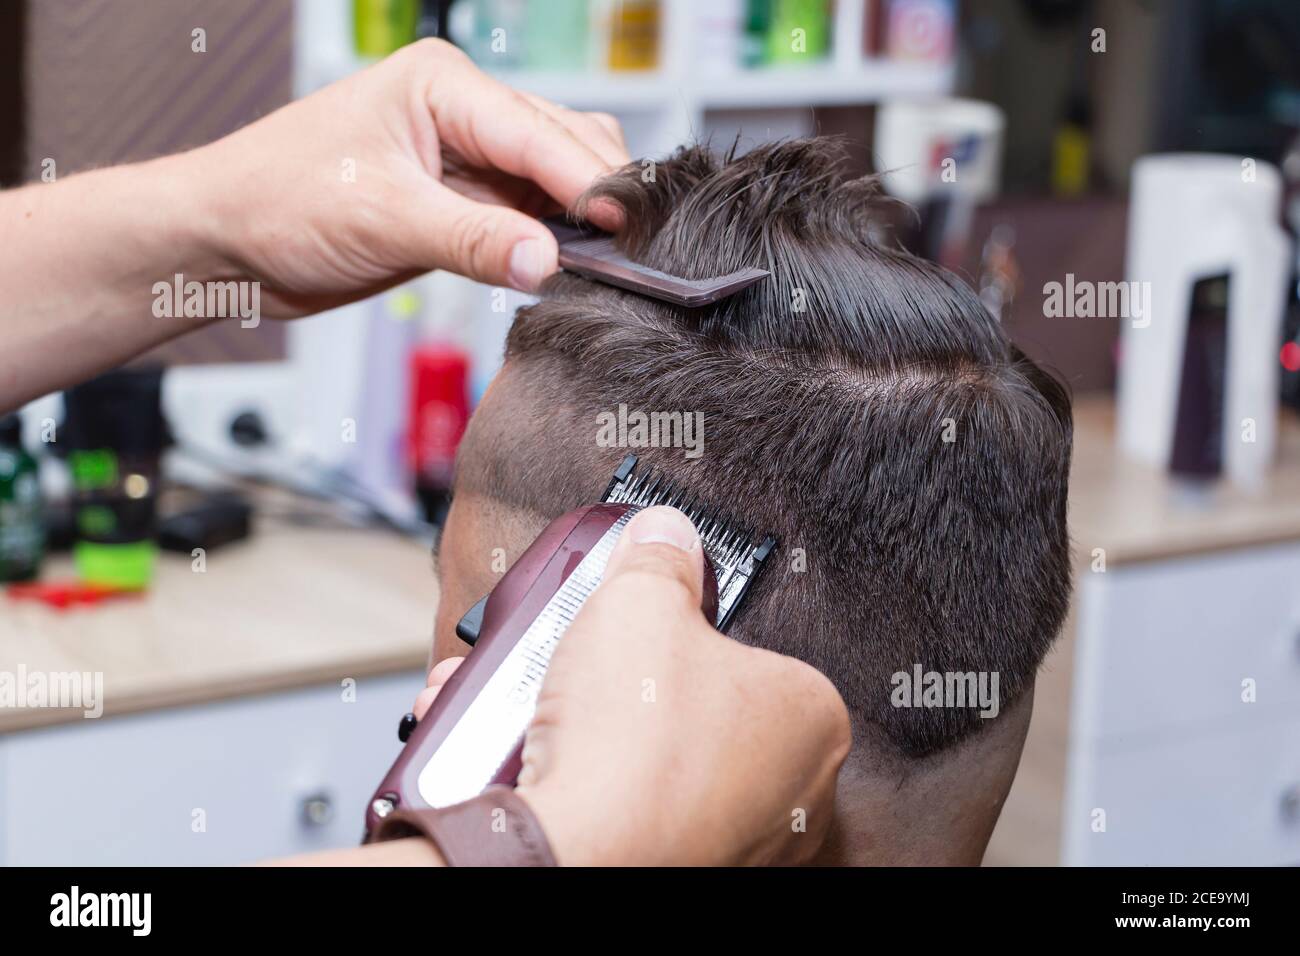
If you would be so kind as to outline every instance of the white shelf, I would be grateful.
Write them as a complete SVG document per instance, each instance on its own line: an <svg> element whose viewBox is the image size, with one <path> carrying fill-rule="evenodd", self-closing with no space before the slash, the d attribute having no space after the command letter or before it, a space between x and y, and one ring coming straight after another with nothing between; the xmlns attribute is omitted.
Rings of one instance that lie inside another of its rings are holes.
<svg viewBox="0 0 1300 956"><path fill-rule="evenodd" d="M577 73L501 70L492 73L507 84L572 108L616 113L687 107L702 109L758 109L870 104L893 98L915 98L945 95L953 88L954 70L950 64L937 64L866 60L849 70L828 63L804 67L741 69L676 79L661 72L627 72L593 71ZM335 81L369 65L367 60L339 55L315 59L303 72L310 91Z"/></svg>
<svg viewBox="0 0 1300 956"><path fill-rule="evenodd" d="M842 70L828 65L799 68L773 68L759 69L718 77L716 82L700 86L696 98L706 108L781 107L872 104L885 99L937 96L947 94L953 86L954 70L949 64L923 64L868 60L851 70Z"/></svg>
<svg viewBox="0 0 1300 956"><path fill-rule="evenodd" d="M778 108L868 104L891 98L945 95L953 86L951 66L869 60L851 71L829 66L740 70L676 82L657 73L616 73L557 74L503 71L495 75L508 84L573 108L598 109L613 112L642 110L691 103L702 109L729 108Z"/></svg>
<svg viewBox="0 0 1300 956"><path fill-rule="evenodd" d="M502 70L488 72L513 88L535 94L558 104L571 108L616 113L660 110L674 95L674 90L679 88L660 72L627 72L591 71L574 73Z"/></svg>

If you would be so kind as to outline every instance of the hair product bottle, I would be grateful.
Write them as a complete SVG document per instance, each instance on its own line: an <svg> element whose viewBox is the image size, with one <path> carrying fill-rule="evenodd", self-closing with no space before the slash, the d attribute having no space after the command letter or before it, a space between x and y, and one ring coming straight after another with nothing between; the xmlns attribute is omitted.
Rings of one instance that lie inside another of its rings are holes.
<svg viewBox="0 0 1300 956"><path fill-rule="evenodd" d="M21 419L16 413L0 418L0 582L31 580L37 576L43 552L44 535L37 463L23 448L21 442Z"/></svg>

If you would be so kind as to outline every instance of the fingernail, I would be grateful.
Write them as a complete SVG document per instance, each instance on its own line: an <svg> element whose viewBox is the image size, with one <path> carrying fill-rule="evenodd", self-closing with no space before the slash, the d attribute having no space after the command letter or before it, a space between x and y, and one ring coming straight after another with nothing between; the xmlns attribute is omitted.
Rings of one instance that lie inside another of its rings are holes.
<svg viewBox="0 0 1300 956"><path fill-rule="evenodd" d="M516 243L511 252L509 266L509 280L512 286L520 291L534 292L543 279L542 255L541 242L536 239L525 239Z"/></svg>
<svg viewBox="0 0 1300 956"><path fill-rule="evenodd" d="M699 543L699 536L694 524L681 512L668 506L656 506L638 513L628 524L626 532L634 543L640 544L659 543L666 543L686 551L694 549Z"/></svg>
<svg viewBox="0 0 1300 956"><path fill-rule="evenodd" d="M620 231L625 223L625 211L623 207L614 201L606 199L592 201L588 208L588 216L591 220L612 233Z"/></svg>

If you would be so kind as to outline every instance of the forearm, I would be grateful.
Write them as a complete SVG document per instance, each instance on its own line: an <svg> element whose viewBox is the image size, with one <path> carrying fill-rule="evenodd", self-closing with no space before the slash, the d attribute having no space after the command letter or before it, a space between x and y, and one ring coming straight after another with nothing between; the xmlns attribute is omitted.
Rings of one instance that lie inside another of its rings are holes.
<svg viewBox="0 0 1300 956"><path fill-rule="evenodd" d="M213 279L222 268L210 237L214 231L194 153L79 174L55 183L35 184L0 194L0 353L0 410L10 409L40 395L85 379L209 321L201 317L185 317L183 308L171 309L172 317L155 316L155 283L172 284L177 273L187 281Z"/></svg>
<svg viewBox="0 0 1300 956"><path fill-rule="evenodd" d="M277 866L347 866L351 867L372 866L423 866L444 867L446 863L430 840L412 837L387 842L327 851L271 861L262 865Z"/></svg>

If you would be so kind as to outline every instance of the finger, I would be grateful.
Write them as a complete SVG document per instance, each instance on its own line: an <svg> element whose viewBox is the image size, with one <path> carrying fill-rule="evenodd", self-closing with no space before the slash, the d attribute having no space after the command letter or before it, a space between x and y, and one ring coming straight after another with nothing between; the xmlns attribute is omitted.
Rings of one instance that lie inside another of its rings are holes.
<svg viewBox="0 0 1300 956"><path fill-rule="evenodd" d="M806 662L765 649L730 642L726 647L728 651L742 653L749 658L750 664L756 671L771 674L770 685L787 698L786 704L792 712L801 714L800 724L807 731L816 731L823 751L834 764L835 772L849 751L852 743L851 719L845 702L831 680ZM737 664L735 668L738 673L745 665Z"/></svg>
<svg viewBox="0 0 1300 956"><path fill-rule="evenodd" d="M433 688L442 686L465 660L463 656L447 657L436 664L430 671L427 678L427 686Z"/></svg>
<svg viewBox="0 0 1300 956"><path fill-rule="evenodd" d="M623 128L617 118L610 114L601 112L590 112L585 114L603 127L616 144L621 153L625 157L624 161L630 161L630 155L627 148Z"/></svg>
<svg viewBox="0 0 1300 956"><path fill-rule="evenodd" d="M704 557L698 531L687 515L669 506L656 506L641 511L628 522L607 564L602 579L602 586L635 575L649 607L661 602L676 592L700 607L703 589Z"/></svg>
<svg viewBox="0 0 1300 956"><path fill-rule="evenodd" d="M621 127L616 118L609 114L599 113L582 113L559 106L531 93L520 93L533 105L549 115L594 149L613 168L623 167L631 161L624 142ZM587 220L608 231L618 232L624 224L624 213L621 207L608 199L597 199L587 204L583 214Z"/></svg>
<svg viewBox="0 0 1300 956"><path fill-rule="evenodd" d="M532 93L521 92L522 96L531 104L549 115L590 147L607 163L613 168L630 162L617 119L608 114L580 112L558 105Z"/></svg>
<svg viewBox="0 0 1300 956"><path fill-rule="evenodd" d="M703 589L704 556L698 533L688 518L677 509L661 506L642 510L629 521L611 555L599 585L581 609L554 653L542 696L562 683L572 699L566 706L599 698L583 686L618 661L617 669L625 666L631 659L662 652L675 636L684 636L692 613L703 630L707 630L700 608ZM544 706L540 702L536 719L545 720ZM567 662L584 658L582 666L569 666ZM607 641L612 633L627 640Z"/></svg>
<svg viewBox="0 0 1300 956"><path fill-rule="evenodd" d="M611 164L557 120L508 87L465 62L451 67L461 74L452 81L430 84L429 105L441 138L474 165L497 168L509 174L530 179L568 209L595 179L611 170Z"/></svg>
<svg viewBox="0 0 1300 956"><path fill-rule="evenodd" d="M415 701L412 711L417 719L422 719L437 698L443 686L465 659L462 657L452 657L439 662L428 674L428 686L419 692Z"/></svg>
<svg viewBox="0 0 1300 956"><path fill-rule="evenodd" d="M525 292L534 292L542 280L558 269L558 249L553 235L536 219L507 207L473 201L438 183L431 182L427 191L411 208L407 240L412 251L426 269L446 269L485 283L510 286Z"/></svg>
<svg viewBox="0 0 1300 956"><path fill-rule="evenodd" d="M441 685L436 687L432 686L424 688L418 693L411 712L416 716L417 720L422 720L425 715L436 699L441 689Z"/></svg>

